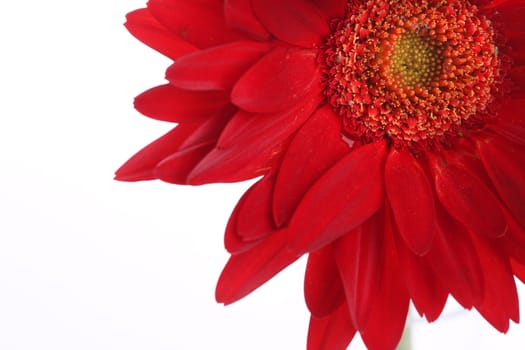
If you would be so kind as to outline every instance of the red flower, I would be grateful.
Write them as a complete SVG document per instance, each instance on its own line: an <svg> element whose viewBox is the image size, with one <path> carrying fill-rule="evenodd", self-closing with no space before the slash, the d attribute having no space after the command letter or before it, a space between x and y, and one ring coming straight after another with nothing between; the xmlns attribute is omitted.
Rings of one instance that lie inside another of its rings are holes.
<svg viewBox="0 0 525 350"><path fill-rule="evenodd" d="M117 179L128 181L159 179L173 183L197 185L212 182L232 182L263 176L239 201L226 228L225 246L232 255L219 280L216 293L217 301L228 304L244 297L301 256L309 254L304 286L306 302L312 314L308 338L308 349L344 349L358 330L369 349L394 349L402 334L409 302L431 322L439 316L449 294L466 308L476 308L497 330L506 331L510 320L519 322L518 300L513 275L525 280L525 24L525 0L348 0L150 0L147 8L130 13L126 25L133 35L175 61L166 74L168 83L145 92L136 98L136 109L152 118L179 123L174 129L139 152L117 171Z"/></svg>

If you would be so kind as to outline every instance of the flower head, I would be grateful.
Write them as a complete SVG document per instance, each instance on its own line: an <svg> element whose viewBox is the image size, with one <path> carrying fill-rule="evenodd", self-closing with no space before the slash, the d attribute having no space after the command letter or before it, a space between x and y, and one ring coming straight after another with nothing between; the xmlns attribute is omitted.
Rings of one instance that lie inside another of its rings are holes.
<svg viewBox="0 0 525 350"><path fill-rule="evenodd" d="M304 254L309 254L304 284L305 300L312 315L308 337L308 349L344 349L358 331L370 350L394 349L402 333L410 300L421 315L431 322L439 317L449 295L467 309L474 308L499 331L507 331L510 319L518 323L519 311L514 275L525 281L525 46L525 0L150 0L147 8L129 13L126 26L138 38L175 61L166 71L167 84L148 90L136 98L136 109L151 118L178 123L174 129L139 152L117 171L117 179L128 181L159 179L172 183L196 185L213 182L231 182L261 177L242 197L231 215L225 234L225 247L232 255L218 281L216 300L228 304L244 297Z"/></svg>

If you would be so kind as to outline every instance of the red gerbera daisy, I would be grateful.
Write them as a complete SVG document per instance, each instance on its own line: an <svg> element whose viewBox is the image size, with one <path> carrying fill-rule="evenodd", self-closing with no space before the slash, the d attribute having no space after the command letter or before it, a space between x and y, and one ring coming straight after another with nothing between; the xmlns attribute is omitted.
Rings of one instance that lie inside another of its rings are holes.
<svg viewBox="0 0 525 350"><path fill-rule="evenodd" d="M136 97L136 109L152 118L179 123L174 129L136 154L117 171L117 179L127 181L159 179L173 183L196 185L213 182L232 182L262 176L244 195L232 213L225 235L225 247L232 255L219 280L215 297L227 305L245 296L304 254L309 254L304 286L306 303L312 314L308 338L308 349L344 349L358 330L369 349L394 349L400 338L411 300L419 313L432 322L440 315L449 294L466 308L476 308L497 330L507 331L510 319L518 323L519 311L514 276L525 279L525 44L525 0L150 0L147 7L130 13L126 25L133 35L175 61L165 74L168 82Z"/></svg>

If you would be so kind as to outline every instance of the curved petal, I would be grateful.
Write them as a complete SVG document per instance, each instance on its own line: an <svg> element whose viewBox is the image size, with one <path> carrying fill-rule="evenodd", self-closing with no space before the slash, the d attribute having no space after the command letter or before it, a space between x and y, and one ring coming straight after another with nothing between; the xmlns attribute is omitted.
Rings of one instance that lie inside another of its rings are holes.
<svg viewBox="0 0 525 350"><path fill-rule="evenodd" d="M509 225L509 228L506 235L503 237L503 241L502 243L505 249L506 254L510 257L518 262L518 263L525 264L525 229L518 224L515 219L508 214L507 220Z"/></svg>
<svg viewBox="0 0 525 350"><path fill-rule="evenodd" d="M235 113L236 109L231 106L227 106L227 107L219 111L213 115L209 118L200 123L200 127L192 134L181 144L181 148L185 148L208 141L213 141L215 145L222 131L227 124Z"/></svg>
<svg viewBox="0 0 525 350"><path fill-rule="evenodd" d="M511 264L512 270L515 276L523 283L525 283L525 265L519 263L515 261L511 261Z"/></svg>
<svg viewBox="0 0 525 350"><path fill-rule="evenodd" d="M243 253L252 248L262 241L260 239L248 241L241 238L238 233L238 223L241 210L245 205L246 202L252 201L254 196L258 194L255 190L257 186L257 183L247 190L240 199L231 214L226 227L224 238L224 247L231 255Z"/></svg>
<svg viewBox="0 0 525 350"><path fill-rule="evenodd" d="M174 60L179 57L197 50L199 49L181 38L173 35L168 29L163 26L153 17L148 9L140 9L127 13L125 26L128 31L139 40L154 49L166 56Z"/></svg>
<svg viewBox="0 0 525 350"><path fill-rule="evenodd" d="M403 273L399 264L398 257L393 237L393 232L388 228L392 225L386 225L386 229L384 233L384 241L382 251L383 258L382 262L381 271L377 278L379 278L379 292L371 302L372 307L369 313L367 324L360 332L362 339L368 349L380 350L383 349L395 349L401 338L408 313L409 301L409 295L403 280L401 277Z"/></svg>
<svg viewBox="0 0 525 350"><path fill-rule="evenodd" d="M280 156L291 135L296 131L313 112L320 101L320 97L308 95L303 101L293 108L282 112L266 115L254 115L241 111L235 115L222 133L214 150L196 167L189 180L191 184L200 184L214 181L219 178L227 182L243 180L267 173L274 164L280 160Z"/></svg>
<svg viewBox="0 0 525 350"><path fill-rule="evenodd" d="M197 185L220 182L227 183L242 181L254 178L266 174L279 165L281 155L284 151L289 140L285 136L279 143L272 145L261 153L253 153L256 155L247 152L239 151L239 148L222 150L216 146L200 162L189 175L188 180L188 184Z"/></svg>
<svg viewBox="0 0 525 350"><path fill-rule="evenodd" d="M523 20L525 13L525 0L495 0L490 2L484 7L492 9L492 11L497 11L498 18L501 22L505 24L505 29L513 31L525 31L525 24Z"/></svg>
<svg viewBox="0 0 525 350"><path fill-rule="evenodd" d="M442 159L436 159L433 163L432 168L434 175L434 179L435 187L438 198L450 215L474 232L489 237L499 237L505 234L507 228L507 224L505 216L502 210L500 201L481 179L475 175L467 168L454 164L448 163Z"/></svg>
<svg viewBox="0 0 525 350"><path fill-rule="evenodd" d="M202 124L196 123L191 123L178 126L163 136L148 145L135 154L118 169L115 174L115 179L121 181L139 181L157 179L154 174L154 170L159 162L176 152L180 147Z"/></svg>
<svg viewBox="0 0 525 350"><path fill-rule="evenodd" d="M448 294L442 283L437 277L431 268L426 256L419 256L413 253L406 245L404 241L398 239L397 249L401 267L409 294L416 309L421 316L425 316L428 322L432 322L436 320L442 312L446 302Z"/></svg>
<svg viewBox="0 0 525 350"><path fill-rule="evenodd" d="M290 236L289 247L294 251L301 253L315 250L331 242L360 225L375 213L381 206L384 198L382 179L383 163L386 151L386 146L384 142L376 142L355 149L331 168L309 189L298 206L289 224Z"/></svg>
<svg viewBox="0 0 525 350"><path fill-rule="evenodd" d="M239 77L265 53L269 50L269 45L260 43L248 42L236 42L233 43L204 50L182 57L176 60L174 64L169 67L166 73L166 79L173 85L180 88L191 90L228 90L233 86Z"/></svg>
<svg viewBox="0 0 525 350"><path fill-rule="evenodd" d="M299 258L299 255L292 253L286 248L287 234L286 230L280 230L273 234L257 245L245 252L231 256L222 272L216 287L216 299L218 303L230 304L244 297L259 287L270 279L287 266Z"/></svg>
<svg viewBox="0 0 525 350"><path fill-rule="evenodd" d="M476 1L481 1L485 3L483 6L484 9L493 9L497 8L499 10L503 7L510 6L508 5L512 6L521 4L525 4L525 0L478 0Z"/></svg>
<svg viewBox="0 0 525 350"><path fill-rule="evenodd" d="M155 177L163 181L175 184L186 184L188 175L193 169L214 146L214 142L209 141L187 148L185 148L175 153L161 161L156 167L153 172Z"/></svg>
<svg viewBox="0 0 525 350"><path fill-rule="evenodd" d="M239 215L237 219L237 234L243 241L251 241L258 240L267 236L277 230L274 224L271 209L272 195L274 183L274 175L270 174L261 179L254 185L250 195L239 209Z"/></svg>
<svg viewBox="0 0 525 350"><path fill-rule="evenodd" d="M399 150L393 149L387 158L385 166L385 187L398 229L400 234L412 252L417 255L424 255L430 249L435 229L435 216L434 201L431 187L426 174L418 162L408 150Z"/></svg>
<svg viewBox="0 0 525 350"><path fill-rule="evenodd" d="M489 128L505 138L520 145L525 145L525 118L523 118L523 111L525 107L525 99L513 99L504 105L498 113L498 117L497 122L488 125Z"/></svg>
<svg viewBox="0 0 525 350"><path fill-rule="evenodd" d="M427 254L428 262L444 286L464 308L469 309L481 303L484 293L484 284L483 273L476 248L473 243L467 230L448 215L438 204L437 209L437 221L435 237L431 250Z"/></svg>
<svg viewBox="0 0 525 350"><path fill-rule="evenodd" d="M346 0L311 0L321 11L326 22L328 23L330 19L338 17L343 17L346 6L348 1Z"/></svg>
<svg viewBox="0 0 525 350"><path fill-rule="evenodd" d="M385 215L384 210L381 210L353 231L345 235L335 243L335 257L337 265L344 288L346 298L351 318L356 329L361 330L366 326L370 312L379 292L380 280L385 257L383 254L383 238L385 230Z"/></svg>
<svg viewBox="0 0 525 350"><path fill-rule="evenodd" d="M512 80L513 84L513 88L512 95L515 98L525 98L525 68L524 64L519 66L514 66L509 70L508 77ZM519 43L523 47L519 50L525 53L525 43L522 39L525 34L525 30L524 32L520 33L520 38Z"/></svg>
<svg viewBox="0 0 525 350"><path fill-rule="evenodd" d="M256 40L269 40L271 36L268 32L255 16L251 4L251 0L225 0L224 8L226 24L227 23L229 27L236 29L252 37Z"/></svg>
<svg viewBox="0 0 525 350"><path fill-rule="evenodd" d="M513 142L521 145L525 145L525 125L517 125L510 122L501 122L495 125L489 125L488 127L500 135Z"/></svg>
<svg viewBox="0 0 525 350"><path fill-rule="evenodd" d="M294 105L312 89L320 90L320 73L319 68L315 61L316 57L316 52L312 50L277 48L267 54L248 70L236 83L231 93L231 102L245 111L257 113L270 113L284 110Z"/></svg>
<svg viewBox="0 0 525 350"><path fill-rule="evenodd" d="M355 335L356 331L349 317L347 305L344 303L328 316L321 318L317 318L313 315L310 319L307 344L307 350L345 350Z"/></svg>
<svg viewBox="0 0 525 350"><path fill-rule="evenodd" d="M329 31L328 24L321 11L310 1L296 0L251 0L254 12L264 26L277 38L290 44L309 48L318 46L323 38L327 35Z"/></svg>
<svg viewBox="0 0 525 350"><path fill-rule="evenodd" d="M484 276L484 296L482 304L475 307L485 319L501 332L506 332L509 327L509 319L519 323L519 309L518 296L512 270L509 259L506 255L502 253L497 243L493 240L478 236L472 236L478 252Z"/></svg>
<svg viewBox="0 0 525 350"><path fill-rule="evenodd" d="M516 220L520 223L522 227L525 227L525 150L522 150L500 139L492 138L485 138L477 142L478 151L485 167L498 193Z"/></svg>
<svg viewBox="0 0 525 350"><path fill-rule="evenodd" d="M181 123L196 122L209 118L220 110L227 106L228 102L227 96L223 93L218 91L192 91L180 89L168 84L152 88L144 92L135 98L135 108L141 113L147 116L158 120Z"/></svg>
<svg viewBox="0 0 525 350"><path fill-rule="evenodd" d="M339 273L334 257L334 250L331 244L317 251L310 253L307 261L304 284L304 293L306 304L312 315L317 318L327 317L344 302L345 298L344 292Z"/></svg>
<svg viewBox="0 0 525 350"><path fill-rule="evenodd" d="M223 1L219 0L150 0L148 3L148 8L155 18L175 35L200 48L205 48L243 39L242 35L231 30L225 23L223 9Z"/></svg>
<svg viewBox="0 0 525 350"><path fill-rule="evenodd" d="M231 110L225 109L224 110L200 124L178 147L173 149L173 153L158 163L153 171L155 177L164 181L177 184L188 184L188 176L199 162L213 149L215 145L220 132L224 127L231 115Z"/></svg>
<svg viewBox="0 0 525 350"><path fill-rule="evenodd" d="M296 132L311 116L317 108L323 99L319 94L320 90L313 90L292 108L283 111L265 114L256 114L243 111L239 111L225 129L222 134L218 142L218 148L225 149L239 147L245 149L250 143L261 145L265 147L271 143L275 143L275 139L283 137L280 135L289 135ZM272 140L269 144L266 140Z"/></svg>
<svg viewBox="0 0 525 350"><path fill-rule="evenodd" d="M287 149L277 175L273 203L274 220L280 225L288 222L299 202L310 187L324 172L350 151L348 144L343 141L341 134L341 124L340 117L333 112L331 108L325 106L316 111L301 128L294 137Z"/></svg>

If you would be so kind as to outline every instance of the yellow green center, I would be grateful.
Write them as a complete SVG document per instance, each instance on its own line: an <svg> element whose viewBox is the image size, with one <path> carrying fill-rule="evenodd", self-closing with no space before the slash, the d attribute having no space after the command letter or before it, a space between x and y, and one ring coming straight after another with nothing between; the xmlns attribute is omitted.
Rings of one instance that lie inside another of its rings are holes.
<svg viewBox="0 0 525 350"><path fill-rule="evenodd" d="M405 86L413 87L417 85L422 86L428 86L440 72L443 60L436 47L426 39L414 33L404 33L394 44L393 50L391 58L391 62L387 69L387 74L391 76L396 81L401 83Z"/></svg>

